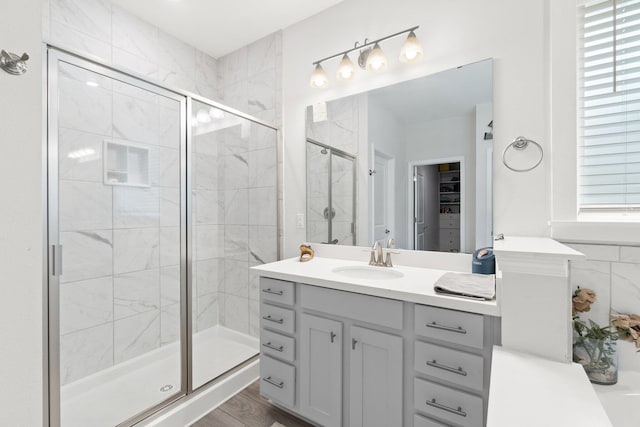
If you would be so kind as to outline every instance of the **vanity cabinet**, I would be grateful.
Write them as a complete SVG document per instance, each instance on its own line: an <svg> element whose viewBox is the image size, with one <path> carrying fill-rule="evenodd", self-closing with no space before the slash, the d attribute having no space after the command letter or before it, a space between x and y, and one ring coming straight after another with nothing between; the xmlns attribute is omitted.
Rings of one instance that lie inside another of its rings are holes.
<svg viewBox="0 0 640 427"><path fill-rule="evenodd" d="M433 426L480 427L485 423L488 394L488 384L492 346L499 343L499 320L494 317L368 295L261 277L261 393L278 406L319 426L332 427L416 427Z"/></svg>
<svg viewBox="0 0 640 427"><path fill-rule="evenodd" d="M349 373L350 396L349 403L349 427L373 427L402 426L403 360L403 341L402 337L352 325L350 329L350 341L351 345Z"/></svg>
<svg viewBox="0 0 640 427"><path fill-rule="evenodd" d="M304 416L325 426L336 426L341 424L342 388L342 362L343 338L341 322L303 313L300 318L300 411Z"/></svg>

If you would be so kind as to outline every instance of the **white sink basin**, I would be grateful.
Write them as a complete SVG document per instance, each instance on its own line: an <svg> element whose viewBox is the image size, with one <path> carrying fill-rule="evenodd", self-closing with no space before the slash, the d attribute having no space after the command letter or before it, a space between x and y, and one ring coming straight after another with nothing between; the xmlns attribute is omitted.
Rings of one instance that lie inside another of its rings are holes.
<svg viewBox="0 0 640 427"><path fill-rule="evenodd" d="M333 268L332 272L350 278L373 280L388 280L401 278L405 275L401 272L387 267L365 266L345 266Z"/></svg>

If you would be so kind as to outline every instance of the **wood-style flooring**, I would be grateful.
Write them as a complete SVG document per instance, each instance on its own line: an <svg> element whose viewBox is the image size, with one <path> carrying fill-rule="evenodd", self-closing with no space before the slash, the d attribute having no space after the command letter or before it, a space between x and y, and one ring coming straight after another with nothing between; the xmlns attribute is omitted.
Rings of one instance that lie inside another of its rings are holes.
<svg viewBox="0 0 640 427"><path fill-rule="evenodd" d="M313 427L313 426L272 405L263 397L259 393L259 382L257 381L230 399L191 426L194 427L271 427L276 422L286 427Z"/></svg>

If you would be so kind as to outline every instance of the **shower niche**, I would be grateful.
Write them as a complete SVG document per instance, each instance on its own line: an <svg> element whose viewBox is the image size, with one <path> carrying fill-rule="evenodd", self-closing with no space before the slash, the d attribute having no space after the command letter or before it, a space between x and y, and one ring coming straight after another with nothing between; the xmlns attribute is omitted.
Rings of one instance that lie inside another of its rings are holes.
<svg viewBox="0 0 640 427"><path fill-rule="evenodd" d="M130 143L121 143L105 140L103 149L104 167L104 183L108 185L119 185L141 187L149 187L149 148L144 146Z"/></svg>

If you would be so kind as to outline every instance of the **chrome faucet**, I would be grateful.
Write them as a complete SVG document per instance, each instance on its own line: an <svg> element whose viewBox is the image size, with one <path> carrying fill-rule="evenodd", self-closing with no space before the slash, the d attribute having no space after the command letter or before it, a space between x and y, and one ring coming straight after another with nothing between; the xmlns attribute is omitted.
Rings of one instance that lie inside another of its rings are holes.
<svg viewBox="0 0 640 427"><path fill-rule="evenodd" d="M391 256L392 253L399 253L397 252L393 252L389 249L395 247L395 240L392 238L388 240L387 244L386 261L385 259L382 246L378 241L374 241L370 251L370 256L369 265L376 266L393 267Z"/></svg>
<svg viewBox="0 0 640 427"><path fill-rule="evenodd" d="M370 255L369 265L373 266L377 266L381 265L382 259L383 258L382 251L382 247L378 241L374 241L374 242L371 248Z"/></svg>

